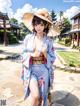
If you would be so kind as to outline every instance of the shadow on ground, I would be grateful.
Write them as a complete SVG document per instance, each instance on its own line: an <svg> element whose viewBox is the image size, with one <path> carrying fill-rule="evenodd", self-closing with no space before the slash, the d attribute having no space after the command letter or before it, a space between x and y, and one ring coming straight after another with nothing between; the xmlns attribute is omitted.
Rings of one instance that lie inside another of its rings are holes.
<svg viewBox="0 0 80 106"><path fill-rule="evenodd" d="M52 105L51 106L53 106L53 104L58 103L56 104L60 104L64 106L80 106L80 100L74 95L69 92L61 91L57 91L53 93L52 91ZM64 97L65 94L67 96ZM62 95L62 98L59 97L61 97Z"/></svg>
<svg viewBox="0 0 80 106"><path fill-rule="evenodd" d="M16 53L11 53L13 52L9 53L11 52L1 51L0 49L0 54L2 54L6 56L4 57L0 57L0 61L5 60L10 60L16 62L20 62L21 56L20 58L20 54Z"/></svg>
<svg viewBox="0 0 80 106"><path fill-rule="evenodd" d="M65 51L68 49L61 47L55 47L56 50Z"/></svg>
<svg viewBox="0 0 80 106"><path fill-rule="evenodd" d="M0 50L0 54L9 55L15 54L12 52L8 52L5 50Z"/></svg>

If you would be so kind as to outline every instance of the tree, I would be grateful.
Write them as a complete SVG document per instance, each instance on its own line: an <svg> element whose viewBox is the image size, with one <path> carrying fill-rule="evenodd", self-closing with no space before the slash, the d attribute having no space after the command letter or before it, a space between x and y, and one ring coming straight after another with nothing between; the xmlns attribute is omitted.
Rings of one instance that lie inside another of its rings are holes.
<svg viewBox="0 0 80 106"><path fill-rule="evenodd" d="M24 33L29 32L30 32L26 26L25 26L23 22L21 23L20 24L21 29L22 27L22 32L26 32Z"/></svg>
<svg viewBox="0 0 80 106"><path fill-rule="evenodd" d="M63 18L62 25L61 34L64 34L65 33L71 29L71 25L69 19L67 18Z"/></svg>
<svg viewBox="0 0 80 106"><path fill-rule="evenodd" d="M56 15L53 9L51 13L52 21L56 21L57 19L56 20Z"/></svg>
<svg viewBox="0 0 80 106"><path fill-rule="evenodd" d="M61 20L61 19L63 16L63 11L60 11L60 15L59 13L60 17L60 22Z"/></svg>
<svg viewBox="0 0 80 106"><path fill-rule="evenodd" d="M18 24L18 20L14 18L11 18L10 21L10 23L17 24Z"/></svg>
<svg viewBox="0 0 80 106"><path fill-rule="evenodd" d="M30 33L30 32L26 26L25 26L23 22L21 23L20 24L21 30L21 34L23 38L29 33Z"/></svg>

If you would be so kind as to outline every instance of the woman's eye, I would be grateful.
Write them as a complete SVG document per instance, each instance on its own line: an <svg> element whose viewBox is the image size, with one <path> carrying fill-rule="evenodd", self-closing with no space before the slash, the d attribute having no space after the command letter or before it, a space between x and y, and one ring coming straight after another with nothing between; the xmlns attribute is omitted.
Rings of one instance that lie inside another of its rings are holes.
<svg viewBox="0 0 80 106"><path fill-rule="evenodd" d="M41 26L44 26L44 24L41 24Z"/></svg>

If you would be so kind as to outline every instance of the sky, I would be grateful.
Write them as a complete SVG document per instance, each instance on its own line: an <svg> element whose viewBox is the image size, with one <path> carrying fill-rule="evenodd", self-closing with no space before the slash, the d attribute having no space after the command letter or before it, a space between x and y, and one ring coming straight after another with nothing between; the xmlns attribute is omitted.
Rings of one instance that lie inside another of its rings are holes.
<svg viewBox="0 0 80 106"><path fill-rule="evenodd" d="M59 18L59 12L62 11L64 12L64 16L70 18L76 14L80 11L80 0L0 0L0 12L8 13L8 15L11 19L13 17L20 21L21 21L21 19L24 13L27 12L34 12L38 9L42 8L47 9L50 13L53 9L57 15L57 18Z"/></svg>
<svg viewBox="0 0 80 106"><path fill-rule="evenodd" d="M35 8L46 8L50 10L52 10L52 9L56 11L57 12L61 11L59 10L63 10L63 11L71 7L72 6L76 6L80 7L80 3L79 5L80 2L78 0L74 0L72 1L74 2L70 2L73 0L23 0L24 1L20 0L12 0L12 4L13 3L12 7L14 10L15 12L17 8L20 8L24 6L22 5L25 5L27 3L32 5L34 9Z"/></svg>

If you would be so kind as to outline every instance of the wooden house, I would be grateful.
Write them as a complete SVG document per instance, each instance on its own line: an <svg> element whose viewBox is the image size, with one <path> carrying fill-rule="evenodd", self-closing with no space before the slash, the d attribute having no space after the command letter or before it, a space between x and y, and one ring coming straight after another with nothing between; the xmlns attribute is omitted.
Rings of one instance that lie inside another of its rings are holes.
<svg viewBox="0 0 80 106"><path fill-rule="evenodd" d="M71 18L72 22L72 28L70 32L68 33L71 35L72 39L72 45L79 46L80 46L80 11L79 13L75 15L75 16Z"/></svg>
<svg viewBox="0 0 80 106"><path fill-rule="evenodd" d="M20 34L20 28L18 24L14 24L9 22L9 18L7 14L5 13L0 12L0 32L2 30L3 31L2 38L1 37L0 35L0 39L3 39L3 41L4 45L8 45L9 41L8 40L7 30L8 31L15 33L15 36L19 36Z"/></svg>

